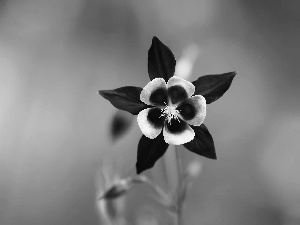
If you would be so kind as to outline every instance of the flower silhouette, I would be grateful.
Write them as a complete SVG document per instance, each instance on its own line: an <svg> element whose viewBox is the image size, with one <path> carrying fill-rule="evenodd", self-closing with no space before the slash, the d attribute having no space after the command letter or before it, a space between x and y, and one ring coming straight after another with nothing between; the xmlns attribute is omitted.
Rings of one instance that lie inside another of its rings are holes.
<svg viewBox="0 0 300 225"><path fill-rule="evenodd" d="M137 117L138 124L143 134L138 145L138 150L136 168L138 174L148 169L153 167L156 161L163 156L170 144L177 145L183 144L185 148L192 152L211 159L216 159L216 154L213 139L207 128L203 123L206 115L206 104L210 104L220 98L229 88L236 73L232 72L215 75L205 75L192 82L187 81L174 75L176 63L175 57L169 48L162 43L156 36L152 40L152 44L148 52L148 72L151 81L143 88L131 86L122 87L114 90L102 90L98 93L111 102L117 108L138 116Z"/></svg>

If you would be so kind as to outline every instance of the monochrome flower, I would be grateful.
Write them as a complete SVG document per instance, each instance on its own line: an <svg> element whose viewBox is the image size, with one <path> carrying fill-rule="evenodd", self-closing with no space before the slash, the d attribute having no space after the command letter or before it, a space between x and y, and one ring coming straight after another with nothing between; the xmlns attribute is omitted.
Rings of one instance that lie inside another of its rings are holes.
<svg viewBox="0 0 300 225"><path fill-rule="evenodd" d="M98 93L112 103L117 108L129 112L137 117L138 124L143 134L138 144L138 150L136 168L138 174L148 169L153 167L156 161L163 156L170 144L177 145L183 144L185 148L192 152L211 159L216 159L216 153L213 139L207 128L203 123L206 116L206 104L210 104L220 98L229 88L236 73L232 72L215 75L205 75L192 82L187 81L174 75L176 63L175 57L169 48L162 43L156 36L152 40L152 44L148 52L148 73L151 81L143 88L131 86L127 86L112 90L102 90Z"/></svg>
<svg viewBox="0 0 300 225"><path fill-rule="evenodd" d="M163 78L156 78L151 81L145 86L140 95L140 100L146 104L154 107L145 109L140 112L137 117L138 124L143 134L150 139L156 138L163 130L164 141L169 144L178 145L184 144L193 140L195 135L194 130L188 125L200 126L203 122L206 115L206 99L201 95L192 96L195 91L195 86L190 82L178 77L174 76L168 80L167 85Z"/></svg>

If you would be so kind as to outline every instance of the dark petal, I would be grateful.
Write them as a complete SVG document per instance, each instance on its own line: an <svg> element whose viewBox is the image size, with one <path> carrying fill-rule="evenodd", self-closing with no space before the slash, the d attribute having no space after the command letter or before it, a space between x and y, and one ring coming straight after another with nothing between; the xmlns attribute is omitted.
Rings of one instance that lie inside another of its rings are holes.
<svg viewBox="0 0 300 225"><path fill-rule="evenodd" d="M148 52L148 71L150 79L152 80L155 78L163 78L166 82L170 79L169 78L173 76L175 71L176 61L174 56L170 49L161 42L157 37L153 37L152 42L152 44Z"/></svg>
<svg viewBox="0 0 300 225"><path fill-rule="evenodd" d="M133 120L133 116L130 114L126 112L119 110L118 111L114 116L112 120L111 127L111 134L114 141L124 135L131 125Z"/></svg>
<svg viewBox="0 0 300 225"><path fill-rule="evenodd" d="M121 110L123 110L131 113L135 115L137 115L140 111L149 107L144 103L140 101L140 94L142 90L142 88L130 86L125 86L127 87L123 87L113 90L100 90L99 93L101 96L110 101L112 105Z"/></svg>
<svg viewBox="0 0 300 225"><path fill-rule="evenodd" d="M149 100L155 105L159 105L164 106L167 104L168 104L168 99L167 90L162 88L158 88L160 89L157 89L151 93Z"/></svg>
<svg viewBox="0 0 300 225"><path fill-rule="evenodd" d="M186 122L178 118L180 120L174 119L172 119L170 123L166 121L165 124L166 128L172 133L176 134L178 133L182 133L186 128L187 130L187 126L188 126Z"/></svg>
<svg viewBox="0 0 300 225"><path fill-rule="evenodd" d="M176 103L184 100L188 98L188 95L186 91L182 86L177 85L170 87L168 90L168 94L170 97L172 104L176 104Z"/></svg>
<svg viewBox="0 0 300 225"><path fill-rule="evenodd" d="M192 141L185 144L184 145L188 150L202 156L212 159L217 159L214 143L213 139L207 128L204 124L199 125L201 126L191 126L192 128L195 132L195 137Z"/></svg>
<svg viewBox="0 0 300 225"><path fill-rule="evenodd" d="M152 168L157 160L163 156L169 146L164 140L162 132L158 137L154 139L150 139L143 135L140 140L138 146L137 159L136 168L137 174L139 174L148 169Z"/></svg>
<svg viewBox="0 0 300 225"><path fill-rule="evenodd" d="M163 127L164 121L164 116L161 116L162 114L161 110L158 108L153 108L149 110L148 117L147 117L150 122L156 127L154 128L158 128Z"/></svg>
<svg viewBox="0 0 300 225"><path fill-rule="evenodd" d="M179 109L180 115L184 118L182 119L189 120L190 120L194 118L196 114L197 111L196 110L193 104L188 101L188 98L187 100L180 104L177 108L178 111Z"/></svg>
<svg viewBox="0 0 300 225"><path fill-rule="evenodd" d="M195 86L195 91L194 95L201 95L205 97L207 105L215 101L221 97L229 88L232 82L232 81L236 74L236 72L229 72L227 73L216 75L206 75L198 78L196 81L192 82Z"/></svg>

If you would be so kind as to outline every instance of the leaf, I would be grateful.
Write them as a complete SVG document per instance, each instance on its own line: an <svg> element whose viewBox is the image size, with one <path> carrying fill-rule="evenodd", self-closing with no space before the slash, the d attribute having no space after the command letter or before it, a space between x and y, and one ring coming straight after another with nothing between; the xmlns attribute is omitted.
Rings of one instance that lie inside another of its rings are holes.
<svg viewBox="0 0 300 225"><path fill-rule="evenodd" d="M115 199L124 195L128 193L136 184L143 183L143 181L138 179L129 177L130 178L127 178L121 179L106 191L99 199L99 200L103 199L106 200L110 200Z"/></svg>
<svg viewBox="0 0 300 225"><path fill-rule="evenodd" d="M133 116L123 111L118 110L116 114L114 116L112 120L111 127L111 133L113 140L116 140L126 133L132 123L133 119Z"/></svg>
<svg viewBox="0 0 300 225"><path fill-rule="evenodd" d="M217 75L207 75L199 77L198 79L192 82L195 86L195 91L194 95L201 95L205 97L207 105L215 101L221 97L229 88L232 82L232 81L236 74L236 72L227 72L229 73L225 73Z"/></svg>
<svg viewBox="0 0 300 225"><path fill-rule="evenodd" d="M107 191L102 197L99 198L101 199L110 200L115 199L125 194L129 189L126 187L122 185L115 185L108 190Z"/></svg>
<svg viewBox="0 0 300 225"><path fill-rule="evenodd" d="M165 79L166 82L173 76L175 71L176 61L174 56L171 50L160 41L157 37L153 37L152 42L152 44L148 52L148 71L150 79L152 80L155 78L161 78Z"/></svg>
<svg viewBox="0 0 300 225"><path fill-rule="evenodd" d="M212 159L217 159L214 143L213 139L207 128L203 123L201 126L191 126L195 132L195 137L192 141L185 144L184 145L188 150L199 155Z"/></svg>
<svg viewBox="0 0 300 225"><path fill-rule="evenodd" d="M112 90L100 90L99 93L101 96L110 101L112 105L121 110L123 110L131 113L132 114L136 115L142 110L148 107L148 106L141 101L140 100L140 94L142 90L142 88L131 86L125 86L127 87L123 87Z"/></svg>
<svg viewBox="0 0 300 225"><path fill-rule="evenodd" d="M150 139L143 135L140 140L138 146L137 159L136 168L137 174L139 174L148 169L152 168L157 160L164 155L168 147L168 145L164 140L162 132L161 132L159 136L154 139Z"/></svg>

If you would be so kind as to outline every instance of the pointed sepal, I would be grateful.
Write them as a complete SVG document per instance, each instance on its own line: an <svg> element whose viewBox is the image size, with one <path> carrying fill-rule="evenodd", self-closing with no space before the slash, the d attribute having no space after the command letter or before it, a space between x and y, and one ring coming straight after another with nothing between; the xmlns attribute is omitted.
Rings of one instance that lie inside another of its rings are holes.
<svg viewBox="0 0 300 225"><path fill-rule="evenodd" d="M199 77L198 79L192 82L195 86L195 91L194 95L201 95L206 98L206 103L209 104L215 101L221 97L229 88L232 82L232 81L236 74L236 72L227 72L229 73L225 73L217 75L207 75Z"/></svg>
<svg viewBox="0 0 300 225"><path fill-rule="evenodd" d="M163 78L166 82L174 75L175 71L176 61L174 56L171 50L165 45L156 37L153 37L152 42L152 44L148 52L148 71L150 79L152 80L155 78Z"/></svg>
<svg viewBox="0 0 300 225"><path fill-rule="evenodd" d="M140 94L143 88L131 86L125 86L127 87L123 87L112 90L100 90L99 93L101 96L110 101L112 105L121 110L123 110L135 115L136 115L142 110L148 107L147 105L140 100Z"/></svg>
<svg viewBox="0 0 300 225"><path fill-rule="evenodd" d="M162 132L159 136L154 139L150 139L143 135L140 140L138 146L136 169L137 174L139 174L148 169L152 168L157 160L163 156L169 146L164 140L164 139Z"/></svg>
<svg viewBox="0 0 300 225"><path fill-rule="evenodd" d="M207 128L204 124L199 125L201 126L192 126L192 127L195 132L195 137L192 141L185 144L184 143L184 147L188 149L190 151L199 155L212 159L217 159L214 143L213 139Z"/></svg>

